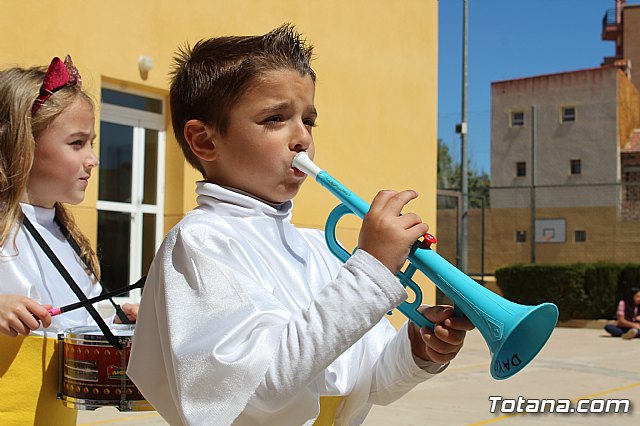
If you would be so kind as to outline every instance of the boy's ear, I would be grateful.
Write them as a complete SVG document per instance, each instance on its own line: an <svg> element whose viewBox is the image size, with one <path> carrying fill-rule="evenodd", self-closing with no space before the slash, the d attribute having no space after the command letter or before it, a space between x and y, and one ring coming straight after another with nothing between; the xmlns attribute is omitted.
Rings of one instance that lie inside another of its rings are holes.
<svg viewBox="0 0 640 426"><path fill-rule="evenodd" d="M199 158L205 161L211 161L215 159L217 155L217 151L214 141L214 133L211 126L199 120L193 119L186 122L184 126L184 136L193 153Z"/></svg>

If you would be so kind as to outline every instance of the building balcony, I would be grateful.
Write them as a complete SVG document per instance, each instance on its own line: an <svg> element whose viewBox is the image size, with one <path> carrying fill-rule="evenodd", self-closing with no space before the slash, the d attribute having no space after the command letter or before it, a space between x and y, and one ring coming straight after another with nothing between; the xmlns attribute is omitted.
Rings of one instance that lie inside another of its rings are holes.
<svg viewBox="0 0 640 426"><path fill-rule="evenodd" d="M603 18L602 29L602 40L615 41L617 40L622 31L622 25L617 18L617 13L615 8L609 8L605 13Z"/></svg>

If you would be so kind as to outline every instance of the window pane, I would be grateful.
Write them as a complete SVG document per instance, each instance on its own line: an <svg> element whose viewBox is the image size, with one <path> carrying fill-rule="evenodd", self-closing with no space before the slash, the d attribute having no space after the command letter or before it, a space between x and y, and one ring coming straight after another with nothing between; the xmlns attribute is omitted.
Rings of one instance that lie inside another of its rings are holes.
<svg viewBox="0 0 640 426"><path fill-rule="evenodd" d="M132 157L133 137L133 127L105 122L101 122L100 137L99 196L99 200L121 202L131 202Z"/></svg>
<svg viewBox="0 0 640 426"><path fill-rule="evenodd" d="M516 176L518 177L522 177L526 176L526 162L517 162L516 165Z"/></svg>
<svg viewBox="0 0 640 426"><path fill-rule="evenodd" d="M629 201L634 202L640 201L640 172L628 171L623 174L623 179L624 187L625 201Z"/></svg>
<svg viewBox="0 0 640 426"><path fill-rule="evenodd" d="M524 113L522 112L512 112L511 115L511 126L523 126L524 124Z"/></svg>
<svg viewBox="0 0 640 426"><path fill-rule="evenodd" d="M573 107L563 107L562 110L562 121L565 122L571 122L575 121L575 108Z"/></svg>
<svg viewBox="0 0 640 426"><path fill-rule="evenodd" d="M570 160L570 173L573 175L577 175L581 174L581 160Z"/></svg>
<svg viewBox="0 0 640 426"><path fill-rule="evenodd" d="M98 249L101 267L101 281L103 286L111 291L125 286L129 284L130 245L129 241L130 229L130 214L117 212L105 211L98 211Z"/></svg>
<svg viewBox="0 0 640 426"><path fill-rule="evenodd" d="M144 185L143 204L156 204L157 175L158 142L158 130L145 129L145 147L144 170Z"/></svg>
<svg viewBox="0 0 640 426"><path fill-rule="evenodd" d="M147 274L155 254L155 240L156 214L143 214L143 234L142 251L143 249L142 258L142 276Z"/></svg>
<svg viewBox="0 0 640 426"><path fill-rule="evenodd" d="M155 113L162 113L162 100L137 95L103 88L101 92L102 99L102 103L104 103L126 107Z"/></svg>

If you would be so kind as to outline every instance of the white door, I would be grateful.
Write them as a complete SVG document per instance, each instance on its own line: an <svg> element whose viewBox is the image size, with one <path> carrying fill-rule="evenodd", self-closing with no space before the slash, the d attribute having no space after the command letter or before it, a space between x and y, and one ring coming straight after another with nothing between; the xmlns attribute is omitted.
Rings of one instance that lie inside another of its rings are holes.
<svg viewBox="0 0 640 426"><path fill-rule="evenodd" d="M105 86L102 90L100 113L99 189L97 206L98 212L98 254L101 266L102 284L107 290L111 291L135 282L142 276L146 275L154 255L163 238L164 172L165 133L164 102L162 98L152 95L119 91ZM115 300L119 303L139 301L141 290L134 290Z"/></svg>

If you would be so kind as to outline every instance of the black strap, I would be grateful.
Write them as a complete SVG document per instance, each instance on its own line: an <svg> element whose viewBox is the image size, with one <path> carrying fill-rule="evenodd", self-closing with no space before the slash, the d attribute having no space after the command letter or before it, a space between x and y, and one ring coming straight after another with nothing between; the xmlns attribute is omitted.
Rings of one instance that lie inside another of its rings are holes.
<svg viewBox="0 0 640 426"><path fill-rule="evenodd" d="M23 223L55 267L68 284L79 300L87 300L86 296L79 287L43 238L35 228L26 215L23 215ZM87 305L86 308L89 313L96 322L98 326L103 333L110 344L119 349L124 347L118 338L114 336L110 329L95 308L91 305Z"/></svg>
<svg viewBox="0 0 640 426"><path fill-rule="evenodd" d="M103 300L118 296L137 288L143 288L146 280L146 276L143 276L135 283L113 291L109 292L102 292L101 295L86 300L73 303L65 306L59 307L60 313L64 313L69 312L73 310L85 307L87 305L96 303Z"/></svg>
<svg viewBox="0 0 640 426"><path fill-rule="evenodd" d="M86 268L96 277L95 273L92 269L88 260L82 253L82 251L79 246L66 227L63 223L59 221L57 217L54 220L59 227L64 236L66 237L69 243L78 256L84 263ZM108 298L109 302L111 303L115 310L115 312L122 324L133 324L133 323L122 310L119 304L115 303L112 298ZM102 294L104 294L108 291L103 287Z"/></svg>

